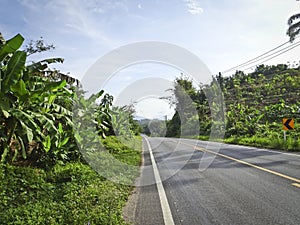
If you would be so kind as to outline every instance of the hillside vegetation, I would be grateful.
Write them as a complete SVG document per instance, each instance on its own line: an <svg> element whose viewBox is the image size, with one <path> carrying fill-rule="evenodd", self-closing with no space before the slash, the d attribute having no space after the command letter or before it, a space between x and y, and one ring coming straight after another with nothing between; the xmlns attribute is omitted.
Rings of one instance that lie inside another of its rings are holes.
<svg viewBox="0 0 300 225"><path fill-rule="evenodd" d="M209 101L205 94L206 90L211 89L218 83L223 94L223 98L224 102L223 109L216 109L220 111L224 110L224 115L225 127L219 129L225 129L225 142L242 144L270 148L290 150L300 150L300 127L298 123L300 115L300 72L299 68L288 68L288 66L280 64L276 66L259 65L253 73L246 74L240 71L229 77L225 77L220 74L215 77L213 82L209 85L201 85L198 87L194 87L190 79L183 77L177 78L174 83L173 96L173 103L176 108L176 112L172 119L167 123L167 136L180 136L182 128L180 125L182 118L187 118L183 126L191 126L192 131L195 122L199 121L200 127L200 134L199 138L207 140L210 135L212 124L217 122L212 120L211 111L213 105L209 106ZM287 130L287 140L283 141L283 131L282 118L293 118L295 121L295 130ZM197 118L189 116L191 104L187 104L186 96L181 93L186 93L192 101L193 106L197 109L198 114Z"/></svg>

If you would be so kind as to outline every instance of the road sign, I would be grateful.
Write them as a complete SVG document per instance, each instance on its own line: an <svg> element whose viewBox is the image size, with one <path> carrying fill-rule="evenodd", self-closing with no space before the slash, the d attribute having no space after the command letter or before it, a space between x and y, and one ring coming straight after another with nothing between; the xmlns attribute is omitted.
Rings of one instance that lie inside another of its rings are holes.
<svg viewBox="0 0 300 225"><path fill-rule="evenodd" d="M294 119L288 118L283 118L282 125L283 123L283 129L286 130L293 130L294 128Z"/></svg>

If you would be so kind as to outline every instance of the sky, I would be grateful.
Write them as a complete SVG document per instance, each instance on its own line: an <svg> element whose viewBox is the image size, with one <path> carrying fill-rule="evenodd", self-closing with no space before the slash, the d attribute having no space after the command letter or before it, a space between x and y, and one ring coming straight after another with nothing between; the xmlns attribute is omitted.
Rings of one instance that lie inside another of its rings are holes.
<svg viewBox="0 0 300 225"><path fill-rule="evenodd" d="M34 60L51 57L63 57L65 60L63 64L53 66L65 73L69 73L76 78L83 79L91 67L103 56L120 47L139 42L154 41L172 44L189 51L201 60L213 74L223 71L240 64L261 54L287 41L288 37L286 34L288 17L300 11L300 2L295 0L159 0L64 0L0 0L0 31L7 40L18 33L23 35L26 41L36 40L42 37L46 43L53 44L57 47L47 53L32 56L27 60ZM117 100L129 86L138 92L146 87L155 87L158 79L165 79L171 82L183 72L180 68L160 63L140 63L124 67L113 74L104 86L98 85L114 95ZM128 101L135 102L138 115L150 118L161 118L165 115L172 116L173 110L167 101L161 100L159 95L154 93L146 96L137 93L138 99L131 95ZM300 46L265 63L274 64L299 61ZM138 88L133 84L144 79L149 83L141 83ZM171 94L165 90L166 95Z"/></svg>

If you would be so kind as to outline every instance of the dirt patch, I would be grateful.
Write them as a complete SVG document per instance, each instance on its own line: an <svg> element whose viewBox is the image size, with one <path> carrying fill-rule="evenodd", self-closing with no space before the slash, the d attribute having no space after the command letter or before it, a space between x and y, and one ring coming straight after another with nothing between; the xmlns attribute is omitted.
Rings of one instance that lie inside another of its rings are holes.
<svg viewBox="0 0 300 225"><path fill-rule="evenodd" d="M135 224L135 217L136 209L139 193L139 188L137 187L135 187L128 199L128 200L125 206L123 207L122 214L123 219L129 224Z"/></svg>

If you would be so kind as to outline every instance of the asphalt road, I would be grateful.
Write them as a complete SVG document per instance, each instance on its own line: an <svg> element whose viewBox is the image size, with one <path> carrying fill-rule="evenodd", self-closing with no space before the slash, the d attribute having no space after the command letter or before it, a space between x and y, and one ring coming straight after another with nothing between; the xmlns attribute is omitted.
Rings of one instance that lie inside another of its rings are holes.
<svg viewBox="0 0 300 225"><path fill-rule="evenodd" d="M151 138L147 137L144 141L144 166L140 180L140 186L137 190L134 215L134 223L140 225L183 224L187 225L232 224L291 224L300 225L300 155L266 150L254 148L214 143L185 139L157 138Z"/></svg>

